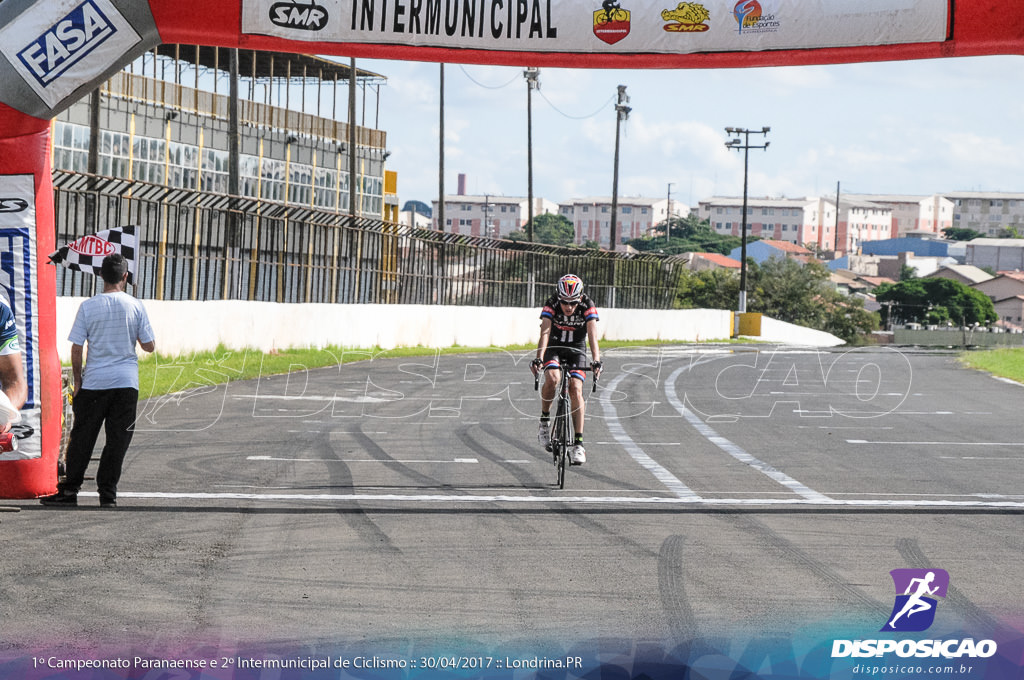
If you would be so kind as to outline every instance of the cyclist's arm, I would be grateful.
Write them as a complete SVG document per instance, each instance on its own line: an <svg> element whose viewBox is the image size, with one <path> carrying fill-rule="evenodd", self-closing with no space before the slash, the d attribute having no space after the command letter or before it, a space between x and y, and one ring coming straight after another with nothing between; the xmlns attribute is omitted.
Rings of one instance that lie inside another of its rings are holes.
<svg viewBox="0 0 1024 680"><path fill-rule="evenodd" d="M543 318L541 321L541 327L536 358L542 360L546 351L550 339L550 335L552 327L552 322L550 318Z"/></svg>
<svg viewBox="0 0 1024 680"><path fill-rule="evenodd" d="M0 384L4 393L15 408L20 409L24 404L27 398L27 385L22 364L22 356L20 352L0 355ZM6 432L9 428L9 423L0 420L0 432Z"/></svg>
<svg viewBox="0 0 1024 680"><path fill-rule="evenodd" d="M595 320L589 320L586 325L587 333L593 361L598 363L600 360L600 352Z"/></svg>

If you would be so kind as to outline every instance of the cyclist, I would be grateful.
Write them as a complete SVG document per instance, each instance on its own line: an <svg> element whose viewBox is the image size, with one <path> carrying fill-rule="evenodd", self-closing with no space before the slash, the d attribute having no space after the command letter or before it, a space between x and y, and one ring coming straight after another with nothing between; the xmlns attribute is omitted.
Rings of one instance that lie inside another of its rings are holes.
<svg viewBox="0 0 1024 680"><path fill-rule="evenodd" d="M550 437L550 407L555 397L563 368L570 373L569 389L575 438L569 453L570 463L577 466L586 462L586 453L583 442L584 416L583 383L586 375L581 369L585 364L585 343L589 342L595 379L599 377L602 366L596 328L598 313L593 301L583 293L583 282L577 275L567 274L558 280L555 293L545 302L541 312L541 328L536 357L530 364L535 377L543 370L545 375L541 395L541 414L537 440L543 445L547 445Z"/></svg>

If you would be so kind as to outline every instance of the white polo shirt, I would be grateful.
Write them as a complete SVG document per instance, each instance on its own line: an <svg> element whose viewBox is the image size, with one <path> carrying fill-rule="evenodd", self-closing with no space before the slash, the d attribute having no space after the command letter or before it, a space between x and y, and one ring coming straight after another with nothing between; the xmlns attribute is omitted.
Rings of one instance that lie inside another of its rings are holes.
<svg viewBox="0 0 1024 680"><path fill-rule="evenodd" d="M138 390L139 384L136 341L146 343L154 341L154 335L145 309L139 300L123 292L97 294L83 302L78 311L68 339L74 344L86 346L86 357L82 383L82 389L98 390L130 387Z"/></svg>

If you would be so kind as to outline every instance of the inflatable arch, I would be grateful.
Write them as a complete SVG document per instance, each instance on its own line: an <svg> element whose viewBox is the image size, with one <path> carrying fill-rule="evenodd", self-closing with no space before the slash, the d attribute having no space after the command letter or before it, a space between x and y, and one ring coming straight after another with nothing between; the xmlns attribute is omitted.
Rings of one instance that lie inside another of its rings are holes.
<svg viewBox="0 0 1024 680"><path fill-rule="evenodd" d="M729 68L919 59L1020 53L1024 38L1024 14L997 0L738 0L236 0L5 0L0 3L0 290L11 302L23 336L30 395L22 415L37 429L14 458L0 456L0 498L30 498L54 492L60 433L60 367L57 353L54 270L44 265L56 246L49 146L50 119L144 52L164 42L367 58L503 65L648 69Z"/></svg>

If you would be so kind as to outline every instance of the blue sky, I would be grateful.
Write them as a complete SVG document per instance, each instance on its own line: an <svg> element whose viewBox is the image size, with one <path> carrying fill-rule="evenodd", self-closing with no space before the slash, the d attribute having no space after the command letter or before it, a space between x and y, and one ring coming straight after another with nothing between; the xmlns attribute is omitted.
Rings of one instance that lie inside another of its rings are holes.
<svg viewBox="0 0 1024 680"><path fill-rule="evenodd" d="M691 205L713 195L742 195L743 154L725 149L725 127L770 128L768 150L750 150L749 195L798 197L834 194L838 181L843 192L877 194L925 194L965 190L1024 192L1024 98L1019 96L1022 56L994 56L936 60L749 69L639 70L540 69L541 91L533 96L534 194L557 202L584 196L611 196L615 127L614 101L617 85L626 85L633 113L622 127L619 196L665 196L672 182L672 198ZM446 193L456 193L458 173L466 174L468 194L527 195L527 97L523 68L448 64L446 68ZM399 172L399 200L434 200L438 186L438 64L359 59L357 65L388 77L380 92L380 127L388 132L389 169ZM367 101L368 119L373 120L375 101Z"/></svg>

